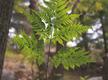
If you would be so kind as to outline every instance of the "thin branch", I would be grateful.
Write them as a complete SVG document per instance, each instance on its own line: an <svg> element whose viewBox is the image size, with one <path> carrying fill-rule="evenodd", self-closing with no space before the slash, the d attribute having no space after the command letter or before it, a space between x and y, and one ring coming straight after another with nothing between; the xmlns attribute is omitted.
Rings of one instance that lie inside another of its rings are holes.
<svg viewBox="0 0 108 80"><path fill-rule="evenodd" d="M77 7L77 6L80 2L80 0L76 0L76 2L74 3L70 14L73 14L75 10Z"/></svg>

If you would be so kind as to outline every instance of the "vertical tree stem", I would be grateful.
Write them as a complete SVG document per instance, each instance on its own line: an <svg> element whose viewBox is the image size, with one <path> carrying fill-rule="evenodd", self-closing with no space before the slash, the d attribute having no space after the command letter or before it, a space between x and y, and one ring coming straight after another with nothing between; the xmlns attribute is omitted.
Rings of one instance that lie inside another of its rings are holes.
<svg viewBox="0 0 108 80"><path fill-rule="evenodd" d="M12 14L14 0L0 0L0 78L1 80L2 71L3 67L4 59L6 48L6 47L8 36L9 29L10 25L10 21Z"/></svg>

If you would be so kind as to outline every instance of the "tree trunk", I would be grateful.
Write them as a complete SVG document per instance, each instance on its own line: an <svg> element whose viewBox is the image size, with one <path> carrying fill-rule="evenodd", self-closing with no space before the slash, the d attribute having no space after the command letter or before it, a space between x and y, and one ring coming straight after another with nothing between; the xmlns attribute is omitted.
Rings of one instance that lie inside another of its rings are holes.
<svg viewBox="0 0 108 80"><path fill-rule="evenodd" d="M101 18L102 29L103 33L104 45L104 54L103 61L104 59L103 70L103 80L108 80L108 49L106 35L105 24L104 23L105 21L101 16L100 20Z"/></svg>
<svg viewBox="0 0 108 80"><path fill-rule="evenodd" d="M89 51L88 43L87 34L88 33L84 33L82 34L83 42L81 44L83 45L85 50L88 51ZM85 25L84 18L86 14L86 12L82 12L82 13L79 18L81 24Z"/></svg>
<svg viewBox="0 0 108 80"><path fill-rule="evenodd" d="M6 48L7 41L9 28L10 24L10 21L12 13L12 9L14 1L12 0L0 0L0 80L1 78L2 72L4 59Z"/></svg>

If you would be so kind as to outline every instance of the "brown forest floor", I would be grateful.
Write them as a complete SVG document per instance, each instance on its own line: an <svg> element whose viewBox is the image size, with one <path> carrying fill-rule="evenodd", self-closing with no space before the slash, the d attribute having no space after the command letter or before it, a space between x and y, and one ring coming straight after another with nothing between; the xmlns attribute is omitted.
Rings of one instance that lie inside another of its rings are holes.
<svg viewBox="0 0 108 80"><path fill-rule="evenodd" d="M3 80L32 80L31 75L32 75L31 70L31 65L27 63L24 63L23 60L23 56L20 54L15 54L8 52L6 55L5 59L3 72L2 79Z"/></svg>
<svg viewBox="0 0 108 80"><path fill-rule="evenodd" d="M14 54L10 52L7 52L6 55L5 59L3 72L2 79L3 80L32 80L32 72L30 63L24 62L23 57L21 54L18 54L14 53ZM97 75L99 76L101 74L98 75L99 71L98 73L99 70L96 70L99 68L95 68L98 66L89 67L92 69L89 69L83 68L79 70L80 69L73 71L74 70L69 71L65 71L64 76L64 80L80 80L80 76L91 76L89 75L93 76L92 75L98 76ZM94 79L97 80L102 80L100 79ZM36 70L35 71L36 73Z"/></svg>

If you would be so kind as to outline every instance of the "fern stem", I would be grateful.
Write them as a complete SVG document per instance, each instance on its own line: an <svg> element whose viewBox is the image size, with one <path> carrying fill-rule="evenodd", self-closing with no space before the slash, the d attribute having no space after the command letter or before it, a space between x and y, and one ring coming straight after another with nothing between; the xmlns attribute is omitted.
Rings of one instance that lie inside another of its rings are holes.
<svg viewBox="0 0 108 80"><path fill-rule="evenodd" d="M49 39L48 50L49 51L45 54L46 60L46 69L45 80L50 80L50 76L52 72L52 67L50 63L50 61L51 51L50 53L52 43L52 39Z"/></svg>

